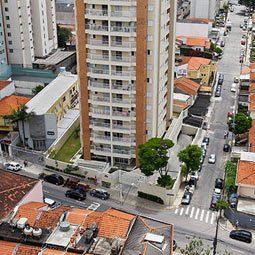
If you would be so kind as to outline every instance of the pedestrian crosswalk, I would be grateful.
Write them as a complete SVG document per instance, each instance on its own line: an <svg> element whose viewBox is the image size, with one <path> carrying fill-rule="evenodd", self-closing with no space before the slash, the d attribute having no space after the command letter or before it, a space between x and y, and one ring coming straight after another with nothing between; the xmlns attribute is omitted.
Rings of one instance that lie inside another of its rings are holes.
<svg viewBox="0 0 255 255"><path fill-rule="evenodd" d="M215 212L208 210L196 207L190 206L186 206L188 207L182 207L175 209L175 212L174 212L176 215L183 216L188 218L198 220L196 221L204 222L208 224L214 224L216 220L217 212Z"/></svg>

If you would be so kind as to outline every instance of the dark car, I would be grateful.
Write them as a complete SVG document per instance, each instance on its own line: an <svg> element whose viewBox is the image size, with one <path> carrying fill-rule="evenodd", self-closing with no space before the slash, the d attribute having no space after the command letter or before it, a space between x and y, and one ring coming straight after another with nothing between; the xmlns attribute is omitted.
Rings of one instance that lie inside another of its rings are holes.
<svg viewBox="0 0 255 255"><path fill-rule="evenodd" d="M224 80L224 75L222 74L219 75L218 84L221 85L222 85Z"/></svg>
<svg viewBox="0 0 255 255"><path fill-rule="evenodd" d="M224 152L230 152L231 150L231 146L228 144L224 144L223 149Z"/></svg>
<svg viewBox="0 0 255 255"><path fill-rule="evenodd" d="M220 200L221 196L219 195L214 194L212 197L210 207L211 210L214 210L218 209L216 208L217 206L217 202Z"/></svg>
<svg viewBox="0 0 255 255"><path fill-rule="evenodd" d="M232 230L230 233L229 237L236 240L242 241L247 243L251 243L252 241L252 233L250 231L242 230Z"/></svg>
<svg viewBox="0 0 255 255"><path fill-rule="evenodd" d="M67 190L65 194L66 198L67 197L81 201L86 199L86 193L84 192L79 191L81 190Z"/></svg>
<svg viewBox="0 0 255 255"><path fill-rule="evenodd" d="M225 42L223 41L221 41L220 45L221 47L225 47Z"/></svg>
<svg viewBox="0 0 255 255"><path fill-rule="evenodd" d="M237 193L232 193L229 198L229 204L231 208L236 208L237 206L238 201L238 197Z"/></svg>
<svg viewBox="0 0 255 255"><path fill-rule="evenodd" d="M90 191L90 195L94 197L97 197L104 200L108 199L110 196L110 194L106 191L102 189L94 189Z"/></svg>
<svg viewBox="0 0 255 255"><path fill-rule="evenodd" d="M221 95L221 90L220 89L216 89L215 93L215 97L220 97Z"/></svg>
<svg viewBox="0 0 255 255"><path fill-rule="evenodd" d="M206 145L209 145L209 141L210 141L209 137L204 137L202 143L206 143Z"/></svg>
<svg viewBox="0 0 255 255"><path fill-rule="evenodd" d="M218 177L215 181L215 188L219 189L223 189L224 185L224 183L223 179L219 178Z"/></svg>
<svg viewBox="0 0 255 255"><path fill-rule="evenodd" d="M50 174L52 175L47 175L44 177L44 181L57 185L63 185L64 183L64 179L61 175L55 174Z"/></svg>
<svg viewBox="0 0 255 255"><path fill-rule="evenodd" d="M173 241L173 251L175 251L177 247L177 243L174 239Z"/></svg>
<svg viewBox="0 0 255 255"><path fill-rule="evenodd" d="M182 205L189 205L191 201L191 193L187 191L186 191L183 196L181 202Z"/></svg>

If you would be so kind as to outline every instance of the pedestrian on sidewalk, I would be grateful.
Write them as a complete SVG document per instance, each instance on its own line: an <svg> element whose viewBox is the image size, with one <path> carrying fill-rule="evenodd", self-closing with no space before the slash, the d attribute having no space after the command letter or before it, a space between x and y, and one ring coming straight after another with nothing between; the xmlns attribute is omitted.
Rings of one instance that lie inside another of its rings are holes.
<svg viewBox="0 0 255 255"><path fill-rule="evenodd" d="M236 229L238 229L239 225L239 221L237 220L235 224Z"/></svg>
<svg viewBox="0 0 255 255"><path fill-rule="evenodd" d="M28 164L27 160L24 160L24 167L27 167L28 165Z"/></svg>

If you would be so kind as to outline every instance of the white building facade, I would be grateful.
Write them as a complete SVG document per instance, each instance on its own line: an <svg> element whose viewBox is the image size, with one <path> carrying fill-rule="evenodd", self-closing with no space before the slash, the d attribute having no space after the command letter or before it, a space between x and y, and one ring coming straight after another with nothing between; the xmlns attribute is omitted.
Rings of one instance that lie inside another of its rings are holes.
<svg viewBox="0 0 255 255"><path fill-rule="evenodd" d="M200 18L213 19L214 19L216 14L218 11L220 7L220 0L191 0L190 17Z"/></svg>
<svg viewBox="0 0 255 255"><path fill-rule="evenodd" d="M128 165L136 162L138 146L153 137L162 137L169 125L172 114L174 67L176 4L175 0L164 0L160 1L152 0L141 1L135 0L124 1L88 0L76 0L77 43L78 47L78 68L81 98L81 122L83 153L85 159L102 159L108 161L111 165L120 164Z"/></svg>
<svg viewBox="0 0 255 255"><path fill-rule="evenodd" d="M46 57L53 49L57 49L57 33L55 15L55 0L38 0L34 1L26 0L0 0L1 2L5 33L7 50L9 63L13 65L19 65L23 67L31 67L35 57Z"/></svg>

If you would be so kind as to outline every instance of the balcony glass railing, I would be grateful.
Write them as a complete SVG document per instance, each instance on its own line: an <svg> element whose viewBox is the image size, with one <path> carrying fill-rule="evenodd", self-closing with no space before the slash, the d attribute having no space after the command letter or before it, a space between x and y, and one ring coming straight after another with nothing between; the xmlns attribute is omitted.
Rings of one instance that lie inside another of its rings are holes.
<svg viewBox="0 0 255 255"><path fill-rule="evenodd" d="M126 42L114 41L114 39L111 43L111 46L116 47L121 47L132 48L136 48L136 43L134 42Z"/></svg>
<svg viewBox="0 0 255 255"><path fill-rule="evenodd" d="M110 102L110 97L104 97L96 96L92 96L89 98L93 101L108 102Z"/></svg>
<svg viewBox="0 0 255 255"><path fill-rule="evenodd" d="M108 16L108 11L106 10L98 10L88 9L90 10L86 10L86 14L88 15L103 16Z"/></svg>
<svg viewBox="0 0 255 255"><path fill-rule="evenodd" d="M98 25L92 24L87 24L86 27L86 29L98 31L108 31L109 27L107 26Z"/></svg>
<svg viewBox="0 0 255 255"><path fill-rule="evenodd" d="M88 84L92 87L97 88L104 88L109 89L110 87L110 85L106 83L96 82L91 82Z"/></svg>
<svg viewBox="0 0 255 255"><path fill-rule="evenodd" d="M110 15L113 17L118 17L131 18L135 18L136 16L136 12L132 11L128 12L126 11L111 11Z"/></svg>
<svg viewBox="0 0 255 255"><path fill-rule="evenodd" d="M96 74L109 74L109 70L107 69L93 68L88 68L88 71Z"/></svg>
<svg viewBox="0 0 255 255"><path fill-rule="evenodd" d="M136 32L136 28L134 27L128 27L122 26L124 27L118 26L111 26L110 29L110 31L115 32L123 32L125 33Z"/></svg>

